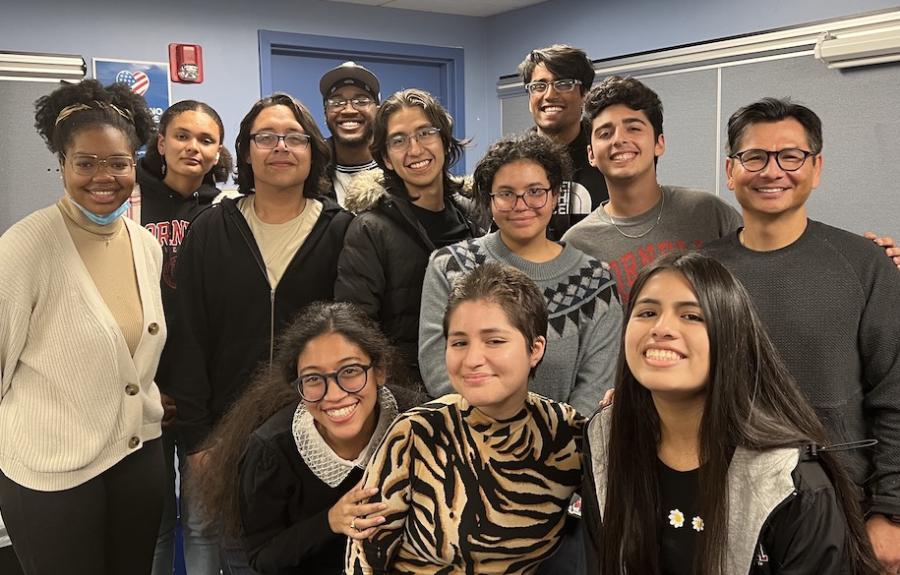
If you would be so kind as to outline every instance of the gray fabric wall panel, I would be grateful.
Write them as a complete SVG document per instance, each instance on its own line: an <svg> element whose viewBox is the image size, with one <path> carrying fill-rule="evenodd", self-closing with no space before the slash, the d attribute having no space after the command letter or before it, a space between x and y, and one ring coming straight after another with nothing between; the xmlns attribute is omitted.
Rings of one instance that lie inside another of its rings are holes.
<svg viewBox="0 0 900 575"><path fill-rule="evenodd" d="M811 56L737 66L722 69L722 143L727 144L725 132L728 117L740 107L766 96L788 97L811 108L822 119L824 139L822 179L819 188L814 191L808 203L810 217L838 227L859 233L870 230L900 238L900 132L900 115L896 112L900 98L900 64L861 68L845 71L831 70ZM722 195L731 201L732 195L725 187L726 182L722 165Z"/></svg>
<svg viewBox="0 0 900 575"><path fill-rule="evenodd" d="M501 98L500 102L501 108L501 133L505 136L524 132L534 126L532 117L528 107L528 96L523 87L521 95L509 96Z"/></svg>
<svg viewBox="0 0 900 575"><path fill-rule="evenodd" d="M63 187L59 175L57 160L47 149L34 127L34 103L36 99L50 92L59 85L54 83L2 80L0 84L0 181L3 187L0 197L0 234L17 221L35 210L54 203L63 193Z"/></svg>
<svg viewBox="0 0 900 575"><path fill-rule="evenodd" d="M713 69L639 79L656 92L663 103L664 115L663 127L667 150L658 162L658 179L660 183L691 187L714 193L716 189L716 165L722 155L716 146L717 119L716 114L717 71Z"/></svg>

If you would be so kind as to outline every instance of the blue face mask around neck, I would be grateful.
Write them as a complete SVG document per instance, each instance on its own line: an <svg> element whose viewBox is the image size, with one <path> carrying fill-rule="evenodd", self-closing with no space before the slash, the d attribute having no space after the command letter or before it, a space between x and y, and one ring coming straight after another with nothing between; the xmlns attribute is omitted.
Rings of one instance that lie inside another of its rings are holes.
<svg viewBox="0 0 900 575"><path fill-rule="evenodd" d="M130 200L127 200L115 210L109 214L103 215L96 214L88 210L75 201L70 197L71 202L79 209L84 216L94 223L103 226L109 225L126 213L130 205Z"/></svg>

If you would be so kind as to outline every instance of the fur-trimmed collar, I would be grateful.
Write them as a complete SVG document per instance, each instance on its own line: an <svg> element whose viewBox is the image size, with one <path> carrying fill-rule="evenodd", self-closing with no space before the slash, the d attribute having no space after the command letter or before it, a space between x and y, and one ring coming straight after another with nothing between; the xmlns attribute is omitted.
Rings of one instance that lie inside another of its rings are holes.
<svg viewBox="0 0 900 575"><path fill-rule="evenodd" d="M381 169L373 169L360 172L354 176L346 189L345 208L354 213L359 213L373 208L378 202L380 198L388 194L384 180L384 175ZM474 206L474 184L471 176L460 178L455 176L451 179L463 183L459 193L454 195L467 208Z"/></svg>

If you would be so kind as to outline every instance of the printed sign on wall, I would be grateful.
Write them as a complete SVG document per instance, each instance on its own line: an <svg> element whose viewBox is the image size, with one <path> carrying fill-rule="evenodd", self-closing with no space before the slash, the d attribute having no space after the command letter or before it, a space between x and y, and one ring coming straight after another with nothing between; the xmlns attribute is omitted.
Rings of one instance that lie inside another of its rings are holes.
<svg viewBox="0 0 900 575"><path fill-rule="evenodd" d="M144 97L157 123L164 110L169 107L171 99L171 91L168 68L168 62L149 62L93 58L93 77L105 86L118 82L128 85L132 91Z"/></svg>

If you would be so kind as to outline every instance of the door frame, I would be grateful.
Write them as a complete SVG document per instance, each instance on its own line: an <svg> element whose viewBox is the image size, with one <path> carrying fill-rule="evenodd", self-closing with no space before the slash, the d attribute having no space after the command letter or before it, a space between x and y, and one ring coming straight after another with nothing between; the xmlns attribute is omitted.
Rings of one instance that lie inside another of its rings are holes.
<svg viewBox="0 0 900 575"><path fill-rule="evenodd" d="M348 60L365 59L438 65L447 89L445 94L434 96L447 98L443 103L454 119L455 134L460 140L465 138L465 115L464 50L459 48L369 40L309 34L259 30L260 89L263 97L272 93L272 55L289 53L310 56L322 56Z"/></svg>

